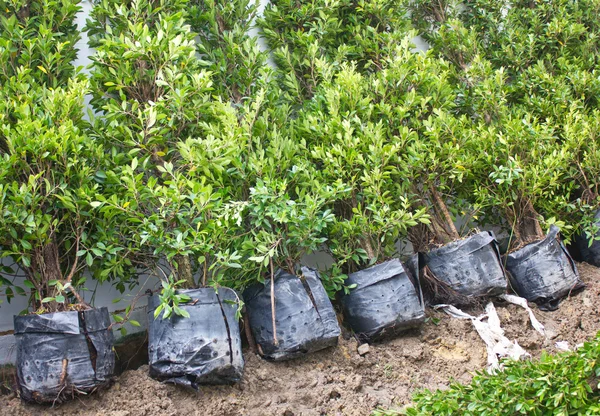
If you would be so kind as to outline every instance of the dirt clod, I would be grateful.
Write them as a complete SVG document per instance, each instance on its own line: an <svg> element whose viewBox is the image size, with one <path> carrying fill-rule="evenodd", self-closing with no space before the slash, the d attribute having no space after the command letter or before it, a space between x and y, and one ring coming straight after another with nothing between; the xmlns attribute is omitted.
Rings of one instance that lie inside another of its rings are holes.
<svg viewBox="0 0 600 416"><path fill-rule="evenodd" d="M148 366L124 373L110 389L63 404L53 409L23 404L16 397L0 396L0 414L19 416L31 415L90 416L173 416L177 415L202 416L302 416L339 415L356 416L369 415L376 406L393 406L399 408L408 403L414 391L423 388L444 388L452 378L466 384L472 377L473 372L485 367L487 358L485 346L470 323L450 318L441 312L428 311L430 319L422 328L387 341L370 346L368 354L361 356L356 340L340 338L339 346L295 360L275 363L265 361L249 351L245 351L246 365L243 380L236 386L205 386L197 393L157 382L148 377ZM542 312L533 306L534 313L546 327L549 336L543 337L531 328L526 311L514 305L497 306L502 326L508 339L516 339L533 357L538 357L542 350L557 352L556 341L567 341L572 347L594 336L600 329L600 309L595 306L600 295L600 269L584 264L577 265L588 288L581 293L563 301L556 312ZM478 316L483 310L464 310Z"/></svg>

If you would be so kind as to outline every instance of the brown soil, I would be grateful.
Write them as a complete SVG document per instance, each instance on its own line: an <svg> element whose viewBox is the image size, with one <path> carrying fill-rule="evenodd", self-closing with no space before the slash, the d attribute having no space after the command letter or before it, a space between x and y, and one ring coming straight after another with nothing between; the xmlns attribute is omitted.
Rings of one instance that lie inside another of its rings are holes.
<svg viewBox="0 0 600 416"><path fill-rule="evenodd" d="M368 353L364 356L357 354L357 341L341 339L339 346L294 361L278 363L267 362L246 351L246 366L243 381L235 386L202 387L199 393L190 392L174 386L161 384L148 377L146 366L124 373L109 390L77 399L53 409L23 404L15 397L0 397L0 414L13 415L97 415L118 416L211 415L367 415L379 406L401 406L409 401L414 391L423 388L445 388L451 379L468 383L474 371L486 366L486 353L484 345L469 322L450 318L441 312L430 311L430 319L421 329L382 343L371 345ZM526 311L513 305L504 306L497 304L498 313L507 336L515 340L536 358L543 349L555 353L555 341L568 341L572 347L595 335L600 329L600 312L597 306L600 293L600 269L581 263L578 268L588 288L581 293L565 300L556 312L542 312L534 308L535 314L547 328L550 336L545 339L531 328ZM471 310L471 314L478 314L482 310Z"/></svg>

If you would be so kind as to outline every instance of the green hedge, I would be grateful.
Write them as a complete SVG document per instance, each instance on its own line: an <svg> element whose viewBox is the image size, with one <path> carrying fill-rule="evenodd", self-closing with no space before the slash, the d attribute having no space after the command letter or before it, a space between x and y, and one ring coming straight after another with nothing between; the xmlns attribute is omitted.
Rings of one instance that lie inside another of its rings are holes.
<svg viewBox="0 0 600 416"><path fill-rule="evenodd" d="M484 371L478 372L469 385L454 383L445 391L421 391L413 397L414 403L411 407L401 411L376 411L373 416L412 415L471 415L475 416L494 415L554 415L558 416L575 415L600 415L600 333L596 338L574 352L568 352L555 355L543 354L539 360L515 361L506 361L504 370L492 375Z"/></svg>

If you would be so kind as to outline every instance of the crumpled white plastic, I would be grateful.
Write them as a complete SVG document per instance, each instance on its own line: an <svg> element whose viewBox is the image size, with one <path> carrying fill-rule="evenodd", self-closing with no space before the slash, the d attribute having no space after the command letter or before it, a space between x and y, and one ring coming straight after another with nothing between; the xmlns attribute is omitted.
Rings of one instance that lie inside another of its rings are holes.
<svg viewBox="0 0 600 416"><path fill-rule="evenodd" d="M509 357L516 360L531 356L515 341L511 341L504 335L504 331L500 325L500 321L493 303L489 302L486 307L486 313L479 316L475 317L451 305L443 304L434 306L434 309L441 309L449 315L458 319L470 319L474 327L486 345L488 360L488 371L493 372L500 367L499 358Z"/></svg>
<svg viewBox="0 0 600 416"><path fill-rule="evenodd" d="M534 329L538 332L543 336L546 336L545 328L543 324L538 321L530 307L528 305L527 300L518 296L508 294L504 294L498 297L512 304L514 304L523 308L528 312L531 323Z"/></svg>

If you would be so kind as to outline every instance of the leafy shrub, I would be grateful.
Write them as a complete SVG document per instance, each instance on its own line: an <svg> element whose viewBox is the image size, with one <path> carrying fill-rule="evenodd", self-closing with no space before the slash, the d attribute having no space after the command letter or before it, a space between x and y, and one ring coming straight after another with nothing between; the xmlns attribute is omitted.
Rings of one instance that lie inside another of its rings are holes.
<svg viewBox="0 0 600 416"><path fill-rule="evenodd" d="M90 36L97 47L93 60L91 80L93 93L92 106L104 116L97 121L98 140L106 144L113 156L114 163L106 168L106 186L111 198L103 198L105 213L116 221L114 234L105 236L121 242L137 255L136 261L155 267L160 258L154 251L174 246L166 245L150 246L148 238L137 248L129 240L136 241L138 214L149 216L160 205L169 206L163 198L172 194L162 175L167 169L173 174L174 164L179 158L177 146L196 130L208 97L211 77L200 69L195 58L194 35L185 23L181 2L173 2L157 5L143 1L121 6L119 2L103 1L94 8L95 21L88 23ZM170 232L173 238L182 238L194 219L174 216L181 221L165 223L158 217L146 217L156 219L155 227L168 225L163 238ZM124 218L107 211L110 206L123 212ZM191 266L183 269L190 273L182 279L192 284ZM173 253L182 255L187 252L183 244ZM102 272L123 272L121 268ZM122 256L123 261L129 261L128 256ZM173 255L168 255L168 260L173 260ZM170 201L178 205L176 198Z"/></svg>
<svg viewBox="0 0 600 416"><path fill-rule="evenodd" d="M425 209L413 209L411 202L404 194L404 171L400 161L404 146L411 140L413 132L405 128L393 133L384 119L379 118L376 88L373 83L374 77L360 75L354 66L342 65L341 70L322 82L313 99L299 115L298 130L306 142L304 151L316 167L315 173L320 183L337 184L345 189L334 203L335 219L330 229L328 246L336 262L335 274L345 275L376 263L388 260L396 253L395 243L400 236L405 236L409 228L426 219Z"/></svg>
<svg viewBox="0 0 600 416"><path fill-rule="evenodd" d="M516 227L516 240L536 238L542 233L541 225L562 224L565 238L582 226L590 233L591 217L598 203L595 180L598 176L597 164L586 164L583 160L595 160L598 143L589 129L589 117L596 110L599 83L594 73L597 54L598 5L594 1L574 2L565 1L539 2L500 2L477 0L463 4L452 0L434 3L419 1L412 4L412 19L433 46L436 54L446 58L456 66L452 75L458 87L460 111L483 125L476 127L484 136L472 155L480 157L474 179L475 199L470 201L484 209L486 218L503 216L508 227ZM571 133L575 130L591 134L584 138L586 146ZM509 169L514 180L510 187L502 177ZM539 153L530 155L526 149L539 149ZM509 157L505 151L516 152Z"/></svg>
<svg viewBox="0 0 600 416"><path fill-rule="evenodd" d="M544 237L542 225L549 226L555 222L567 233L570 226L556 218L542 216L540 212L553 212L557 206L570 204L570 197L573 191L574 183L569 179L571 158L570 152L556 140L555 129L551 123L542 122L534 118L529 114L516 112L504 116L498 124L489 126L482 123L473 132L477 140L474 140L475 167L471 172L474 177L473 203L485 214L480 218L489 223L497 222L498 216L505 219L509 228L512 232L511 247L515 247Z"/></svg>
<svg viewBox="0 0 600 416"><path fill-rule="evenodd" d="M100 188L95 173L105 164L103 147L86 136L86 126L83 120L83 102L87 87L87 82L71 81L66 89L36 88L29 83L29 77L15 82L1 93L0 108L0 209L3 214L0 218L0 258L11 257L26 274L24 285L31 290L30 304L33 310L57 311L66 309L72 300L65 296L70 292L82 302L74 287L84 282L80 275L83 269L93 263L98 226L102 225L96 216L94 204ZM1 279L8 301L16 293L24 295L26 290L13 284L14 270L4 267Z"/></svg>
<svg viewBox="0 0 600 416"><path fill-rule="evenodd" d="M237 165L232 170L235 176L229 187L229 200L224 206L223 219L235 223L237 237L231 241L230 250L241 253L242 270L233 270L226 280L228 285L241 290L249 284L257 281L261 282L280 268L294 274L303 255L319 249L325 238L325 228L331 223L333 216L326 206L334 197L338 190L336 186L321 182L315 177L314 167L307 161L300 143L294 136L295 130L289 126L290 106L280 105L280 90L272 85L246 105L246 113L239 123L229 122L220 131L231 131L231 136L243 139Z"/></svg>
<svg viewBox="0 0 600 416"><path fill-rule="evenodd" d="M592 415L600 412L598 401L600 397L600 337L596 338L574 352L561 353L554 356L543 353L539 360L514 361L508 360L503 361L504 369L495 374L489 374L483 371L477 373L469 385L454 383L446 391L423 391L413 396L414 404L404 411L378 411L373 414L378 416L407 415L513 415L519 414L536 415Z"/></svg>
<svg viewBox="0 0 600 416"><path fill-rule="evenodd" d="M193 31L198 34L197 48L202 60L213 76L214 94L239 106L243 101L255 96L260 89L264 88L270 72L267 62L267 53L262 51L258 43L258 38L249 34L256 18L259 5L259 1L241 0L230 1L224 0L190 1L189 6L188 20Z"/></svg>
<svg viewBox="0 0 600 416"><path fill-rule="evenodd" d="M258 23L273 55L281 83L294 101L301 105L303 99L312 97L321 78L322 65L326 63L339 65L346 61L355 61L359 70L369 72L380 69L383 60L387 55L388 49L404 36L409 26L405 5L401 2L386 0L369 1L331 0L313 0L307 1L273 0L267 7Z"/></svg>
<svg viewBox="0 0 600 416"><path fill-rule="evenodd" d="M240 257L224 246L231 241L230 225L218 217L222 199L228 196L228 188L216 190L227 182L228 169L239 154L230 150L239 143L221 141L212 134L215 130L211 123L231 119L233 112L229 105L213 99L211 74L205 70L196 55L195 34L187 23L187 2L176 0L157 3L142 0L128 4L106 0L96 5L93 14L96 19L87 23L90 36L96 47L92 68L93 106L102 116L96 119L96 138L110 150L112 162L103 172L105 193L98 198L99 211L112 226L103 229L102 238L121 246L123 250L118 256L103 255L111 258L110 267L95 271L101 276L117 276L117 289L124 290L126 284L134 283L139 273L146 270L162 279L161 305L156 311L167 317L173 313L185 315L185 311L176 305L186 300L175 289L219 283L224 267L240 267L235 261Z"/></svg>
<svg viewBox="0 0 600 416"><path fill-rule="evenodd" d="M75 21L75 15L79 9L79 0L46 0L31 2L23 0L9 1L2 0L0 4L0 84L4 84L9 79L23 70L31 75L30 83L51 87L66 86L70 78L74 75L75 69L72 64L77 52L75 45L79 38L79 33Z"/></svg>
<svg viewBox="0 0 600 416"><path fill-rule="evenodd" d="M460 238L466 232L455 227L454 220L458 214L469 215L469 207L464 205L465 179L472 167L472 137L463 133L470 128L470 121L465 117L457 114L457 93L451 77L451 70L447 62L436 57L431 53L413 53L411 42L407 36L386 62L385 69L374 76L378 117L389 126L392 137L407 135L407 140L402 145L401 159L398 165L405 182L406 190L413 205L427 210L432 222L411 229L410 239L416 251L426 250L436 245L443 244Z"/></svg>
<svg viewBox="0 0 600 416"><path fill-rule="evenodd" d="M75 1L41 2L28 3L16 1L0 3L0 209L3 214L0 220L0 258L11 258L25 275L24 287L14 284L18 271L10 267L3 267L0 278L2 289L8 301L16 294L29 295L30 310L38 312L67 310L71 303L84 303L76 289L86 281L81 272L94 263L98 232L104 226L97 216L94 203L100 190L100 181L96 174L106 162L103 146L92 140L87 133L88 124L83 118L84 98L89 85L76 74L71 62L76 56L74 45L79 36L74 20L78 7Z"/></svg>
<svg viewBox="0 0 600 416"><path fill-rule="evenodd" d="M408 235L416 250L425 250L436 244L442 244L459 238L465 231L455 229L454 220L464 202L464 193L469 192L464 180L470 171L473 158L471 154L474 137L463 132L470 130L470 120L465 116L456 115L456 92L450 76L451 69L448 63L428 53L414 53L410 39L415 34L408 34L382 62L382 70L372 74L361 75L357 70L343 66L340 71L328 67L321 86L298 118L302 121L301 130L313 163L318 167L324 183L339 181L350 189L348 194L335 204L337 221L331 239L334 256L343 263L349 262L350 271L358 266L389 259L395 253L395 240ZM450 199L455 204L453 212L446 204Z"/></svg>
<svg viewBox="0 0 600 416"><path fill-rule="evenodd" d="M244 273L250 276L251 281L262 280L267 276L273 277L278 268L295 275L299 262L304 255L318 250L325 241L324 230L333 219L333 214L324 207L333 196L333 190L326 187L315 187L316 192L296 181L294 189L292 183L297 172L290 172L290 179L258 180L256 186L250 189L250 196L244 204L243 216L251 234L243 243L243 252L250 254L247 258Z"/></svg>

